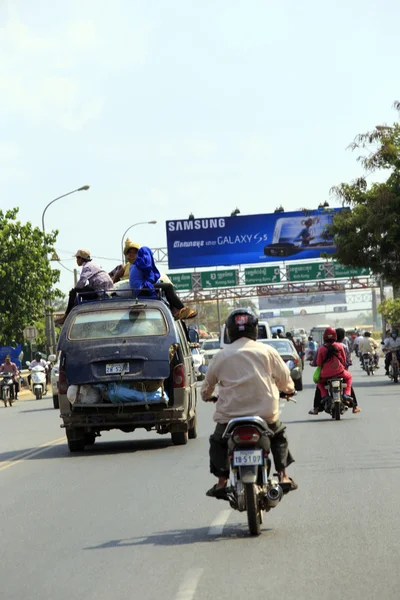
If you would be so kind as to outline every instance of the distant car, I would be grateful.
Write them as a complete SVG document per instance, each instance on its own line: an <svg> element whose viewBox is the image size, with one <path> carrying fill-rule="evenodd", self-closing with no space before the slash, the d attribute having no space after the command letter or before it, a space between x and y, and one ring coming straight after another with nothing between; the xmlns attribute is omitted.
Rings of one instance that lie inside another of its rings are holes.
<svg viewBox="0 0 400 600"><path fill-rule="evenodd" d="M192 348L192 353L194 368L196 376L197 381L203 380L205 376L205 353L198 348Z"/></svg>
<svg viewBox="0 0 400 600"><path fill-rule="evenodd" d="M220 346L220 342L218 338L206 340L200 342L200 349L205 353L206 364L208 364L221 348Z"/></svg>
<svg viewBox="0 0 400 600"><path fill-rule="evenodd" d="M53 401L53 405L55 409L59 409L59 395L58 397L59 392L58 388L59 374L59 360L58 362L54 364L51 370L51 381Z"/></svg>
<svg viewBox="0 0 400 600"><path fill-rule="evenodd" d="M294 383L296 391L302 391L303 389L302 373L303 373L301 360L292 342L287 339L259 339L258 342L269 345L277 350L281 357L285 362L290 370L290 373Z"/></svg>

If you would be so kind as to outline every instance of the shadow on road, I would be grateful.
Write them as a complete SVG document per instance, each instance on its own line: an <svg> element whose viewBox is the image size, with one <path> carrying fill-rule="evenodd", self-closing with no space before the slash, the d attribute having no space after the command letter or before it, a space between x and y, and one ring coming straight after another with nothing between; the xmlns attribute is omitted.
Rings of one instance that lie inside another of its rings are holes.
<svg viewBox="0 0 400 600"><path fill-rule="evenodd" d="M154 533L148 536L110 540L99 545L84 548L84 550L93 550L119 548L148 545L155 546L178 546L199 543L219 542L236 539L250 538L247 526L244 522L243 524L225 525L222 535L209 535L209 527L204 527L191 529L175 530ZM266 528L262 528L262 532L266 533L274 530Z"/></svg>
<svg viewBox="0 0 400 600"><path fill-rule="evenodd" d="M32 413L44 411L53 411L54 413L55 409L52 407L48 407L46 408L40 408L24 410L18 411L21 413Z"/></svg>

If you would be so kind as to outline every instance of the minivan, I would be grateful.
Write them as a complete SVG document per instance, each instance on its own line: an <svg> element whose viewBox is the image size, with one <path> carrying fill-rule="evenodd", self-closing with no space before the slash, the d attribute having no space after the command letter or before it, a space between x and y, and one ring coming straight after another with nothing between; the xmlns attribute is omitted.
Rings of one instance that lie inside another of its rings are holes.
<svg viewBox="0 0 400 600"><path fill-rule="evenodd" d="M160 434L170 434L174 445L186 444L189 438L197 438L196 401L196 378L188 333L184 321L175 321L169 308L163 301L156 299L139 300L117 297L84 302L74 308L68 316L61 331L58 348L60 352L59 379L59 399L60 413L71 452L82 451L86 445L92 445L101 432L117 429L127 433L143 428L148 431L153 430Z"/></svg>

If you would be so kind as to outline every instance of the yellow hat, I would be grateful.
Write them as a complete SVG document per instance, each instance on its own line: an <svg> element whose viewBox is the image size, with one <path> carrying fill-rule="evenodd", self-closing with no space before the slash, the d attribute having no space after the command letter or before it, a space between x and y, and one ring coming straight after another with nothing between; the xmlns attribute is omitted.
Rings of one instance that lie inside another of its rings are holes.
<svg viewBox="0 0 400 600"><path fill-rule="evenodd" d="M86 249L79 249L74 256L75 257L79 257L83 259L84 260L90 260L91 256L90 255L90 251Z"/></svg>
<svg viewBox="0 0 400 600"><path fill-rule="evenodd" d="M140 245L131 241L128 237L125 242L124 253L125 257L126 256L129 250L132 249L138 250L140 249Z"/></svg>

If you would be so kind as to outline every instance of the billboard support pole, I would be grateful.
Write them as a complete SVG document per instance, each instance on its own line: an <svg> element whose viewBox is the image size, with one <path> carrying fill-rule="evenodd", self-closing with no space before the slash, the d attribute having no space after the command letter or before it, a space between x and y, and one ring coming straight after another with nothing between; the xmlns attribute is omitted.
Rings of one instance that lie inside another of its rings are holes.
<svg viewBox="0 0 400 600"><path fill-rule="evenodd" d="M219 291L218 289L216 290L217 294L217 306L218 324L218 331L220 334L221 328L221 321L220 306L219 295Z"/></svg>

